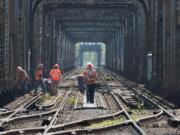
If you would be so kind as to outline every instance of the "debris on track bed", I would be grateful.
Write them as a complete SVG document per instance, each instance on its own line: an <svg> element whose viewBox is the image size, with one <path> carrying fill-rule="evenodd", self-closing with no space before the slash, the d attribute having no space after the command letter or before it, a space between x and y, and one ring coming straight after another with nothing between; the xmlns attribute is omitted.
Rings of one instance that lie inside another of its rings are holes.
<svg viewBox="0 0 180 135"><path fill-rule="evenodd" d="M68 123L74 121L83 120L87 119L94 118L110 114L112 114L112 111L110 110L94 109L88 109L86 110L82 109L84 110L80 110L68 111L62 112L62 114L60 114L57 120L57 123L55 124L61 124Z"/></svg>

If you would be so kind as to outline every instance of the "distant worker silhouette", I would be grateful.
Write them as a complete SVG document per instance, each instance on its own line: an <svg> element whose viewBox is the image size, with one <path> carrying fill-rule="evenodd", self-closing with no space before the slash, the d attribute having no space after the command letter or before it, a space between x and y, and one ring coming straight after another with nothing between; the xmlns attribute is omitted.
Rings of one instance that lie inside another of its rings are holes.
<svg viewBox="0 0 180 135"><path fill-rule="evenodd" d="M91 102L89 103L94 103L94 96L95 88L96 74L96 70L94 69L92 64L90 62L88 65L87 63L87 67L86 70L85 70L83 75L85 84L86 84L87 88L86 95L87 99L87 103Z"/></svg>

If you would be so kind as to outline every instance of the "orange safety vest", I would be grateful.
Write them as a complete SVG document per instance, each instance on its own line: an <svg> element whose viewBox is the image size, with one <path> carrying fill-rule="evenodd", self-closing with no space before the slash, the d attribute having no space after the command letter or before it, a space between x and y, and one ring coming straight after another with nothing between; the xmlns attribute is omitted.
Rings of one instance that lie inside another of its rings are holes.
<svg viewBox="0 0 180 135"><path fill-rule="evenodd" d="M86 84L95 84L96 76L96 71L94 70L86 70L83 75L85 79Z"/></svg>
<svg viewBox="0 0 180 135"><path fill-rule="evenodd" d="M52 69L50 72L51 79L55 81L56 81L60 80L61 72L59 69Z"/></svg>

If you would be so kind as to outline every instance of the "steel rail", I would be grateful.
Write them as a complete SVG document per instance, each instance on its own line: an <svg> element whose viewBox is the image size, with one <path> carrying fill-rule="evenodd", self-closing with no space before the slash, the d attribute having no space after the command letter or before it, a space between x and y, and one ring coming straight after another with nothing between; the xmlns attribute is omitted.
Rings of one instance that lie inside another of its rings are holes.
<svg viewBox="0 0 180 135"><path fill-rule="evenodd" d="M118 102L118 100L114 93L112 91L111 93L113 96L115 98L121 107L123 111L128 118L133 124L135 128L136 128L139 135L146 135L146 134L137 124L131 117L123 106L120 102Z"/></svg>
<svg viewBox="0 0 180 135"><path fill-rule="evenodd" d="M127 116L129 120L131 120L138 133L141 135L146 135L146 134L138 125L131 117L123 106L118 100L114 93L112 92L110 92L112 95L117 102L120 106L124 112L126 116ZM102 77L103 80L109 90L110 91L111 91L111 89L108 85L106 80ZM104 75L100 72L102 76Z"/></svg>
<svg viewBox="0 0 180 135"><path fill-rule="evenodd" d="M146 93L145 94L140 92L140 91L137 90L138 87L135 88L130 85L127 83L129 80L125 79L125 81L123 81L123 83L129 87L137 94L143 98L144 98L152 103L161 110L165 111L163 112L165 113L170 117L171 117L177 120L178 121L180 121L178 118L169 112L166 110L168 109L166 109L162 106L160 105L155 101L151 99L145 95ZM119 76L118 74L114 73L113 72L114 75ZM118 77L117 79L116 77L117 80L122 82ZM139 89L141 89L140 87Z"/></svg>
<svg viewBox="0 0 180 135"><path fill-rule="evenodd" d="M45 126L45 132L44 130L43 135L47 135L48 131L53 127L56 120L60 112L61 111L62 111L68 99L68 96L69 94L72 90L74 86L74 84L66 94L60 106L57 110L54 116L53 117L53 118L50 123L46 128Z"/></svg>
<svg viewBox="0 0 180 135"><path fill-rule="evenodd" d="M7 122L14 116L19 112L25 109L26 109L38 100L40 96L40 94L38 94L38 95L34 97L27 101L28 102L16 109L15 110L15 111L6 118L3 119L0 123L0 127L6 122Z"/></svg>

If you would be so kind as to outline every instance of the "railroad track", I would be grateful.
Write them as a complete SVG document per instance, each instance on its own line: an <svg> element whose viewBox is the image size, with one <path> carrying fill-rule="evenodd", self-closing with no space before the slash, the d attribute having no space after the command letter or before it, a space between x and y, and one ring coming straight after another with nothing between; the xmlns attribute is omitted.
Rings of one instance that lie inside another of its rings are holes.
<svg viewBox="0 0 180 135"><path fill-rule="evenodd" d="M40 95L40 94L36 96L29 100L18 108L11 113L9 114L11 115L7 115L9 116L2 118L4 119L1 119L0 125L1 131L9 130L9 127L8 129L6 125L5 127L6 124L10 125L11 124L7 124L12 121L13 117L19 113L25 110L35 102L39 99ZM1 134L6 134L6 132L5 132Z"/></svg>
<svg viewBox="0 0 180 135"><path fill-rule="evenodd" d="M122 132L128 132L132 134L138 134L143 131L131 120L127 113L116 98L113 93L106 92L102 91L102 93L98 92L99 93L95 96L97 104L103 104L104 108L106 108L105 110L103 109L96 108L85 110L81 109L70 111L63 112L60 117L60 120L56 123L57 125L53 127L50 131L51 133L49 134L83 134L87 133L91 134L96 133L111 129L115 131L117 130L113 128L118 128L125 127L125 129L130 129L128 130L122 130ZM122 118L118 119L119 118L114 116L116 115L112 112L118 112L119 110ZM82 102L82 98L83 97L77 96L76 101L76 106L75 104L76 107L78 103L78 99L80 99L80 97ZM110 90L106 86L102 86L108 91ZM118 121L117 123L114 121Z"/></svg>
<svg viewBox="0 0 180 135"><path fill-rule="evenodd" d="M63 99L59 98L53 103L53 105L48 106L48 110L47 108L42 110L38 109L42 107L37 107L36 105L42 95L39 94L31 100L27 101L27 103L22 104L20 107L15 110L1 113L1 118L2 118L0 122L1 125L0 130L1 131L0 134L21 134L21 132L27 134L34 134L39 132L44 133L42 132L46 132L45 127L52 124L51 122L54 121L54 116L57 115L57 108L62 108L62 105L66 96L62 95ZM66 93L67 96L67 90L63 92ZM62 91L61 94L63 93Z"/></svg>
<svg viewBox="0 0 180 135"><path fill-rule="evenodd" d="M28 108L31 104L38 99L40 95L38 95L35 97L30 94L27 94L27 96L23 96L17 99L18 100L14 102L9 104L6 106L4 107L9 109L5 110L7 111L0 112L0 119L3 119L8 117L9 116L11 117L15 115L19 112L24 109L24 110ZM23 101L19 102L19 100L20 99Z"/></svg>
<svg viewBox="0 0 180 135"><path fill-rule="evenodd" d="M53 134L96 134L101 131L102 132L110 129L114 130L114 128L119 128L123 127L129 130L122 130L122 132L128 132L132 134L145 134L142 130L137 124L138 123L134 122L130 116L124 108L119 102L116 95L113 94L115 93L110 93L111 90L109 88L106 82L103 79L103 86L105 91L99 90L98 94L95 95L96 101L98 103L103 104L104 108L107 108L107 110L98 110L93 108L92 110L88 109L89 110L75 110L72 112L64 112L60 118L64 118L64 120L60 119L55 127L50 130L52 135ZM116 120L114 116L113 112L117 112L120 111L123 116L123 120L117 120L120 123L112 124L113 122L108 123L108 121L112 121ZM77 100L81 98L81 102L82 101L82 97L77 96L76 105L80 102ZM108 115L113 116L108 120L106 115ZM104 121L106 123L107 121L108 125L103 125ZM96 124L92 124L92 120L96 122ZM97 119L101 119L101 121L97 121ZM95 127L91 126L93 125L97 125ZM104 115L104 117L102 118L100 117ZM105 112L104 114L102 113Z"/></svg>
<svg viewBox="0 0 180 135"><path fill-rule="evenodd" d="M148 94L132 82L125 79L118 75L107 70L104 72L106 72L112 77L111 81L116 81L118 80L123 89L117 89L111 85L108 86L109 90L112 91L112 92L119 102L124 108L129 116L134 122L141 130L143 134L150 134L148 135L155 134L160 134L158 135L165 134L179 134L180 129L179 126L180 123L178 119L165 108L168 107L168 109L173 109L172 105L168 103L167 105L166 102L162 102L156 97L149 96ZM104 79L104 80L108 85L108 83L109 82ZM104 73L100 73L100 74L105 75Z"/></svg>
<svg viewBox="0 0 180 135"><path fill-rule="evenodd" d="M3 117L0 121L4 127L6 131L4 132L0 132L0 134L15 135L23 134L30 135L40 134L45 135L65 135L69 134L88 135L98 135L96 134L111 135L113 134L118 135L122 134L135 135L142 135L149 134L147 135L158 134L179 134L179 122L176 117L169 112L163 105L156 102L160 100L154 100L149 97L143 90L137 87L133 82L129 82L124 78L108 71L108 75L107 77L104 70L99 71L98 79L99 85L95 94L95 99L96 107L90 108L83 108L84 101L82 100L84 99L83 95L79 93L74 79L76 74L77 70L73 70L75 71L69 73L66 79L64 79L64 84L59 87L60 88L59 92L63 93L60 99L51 106L46 107L43 109L38 109L34 106L38 101L38 99L32 103L27 105L23 108L17 112L15 111L10 111L2 112L0 117ZM42 106L37 108L43 108Z"/></svg>

